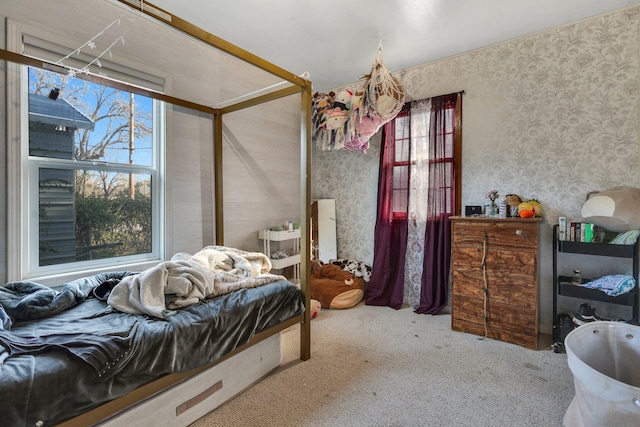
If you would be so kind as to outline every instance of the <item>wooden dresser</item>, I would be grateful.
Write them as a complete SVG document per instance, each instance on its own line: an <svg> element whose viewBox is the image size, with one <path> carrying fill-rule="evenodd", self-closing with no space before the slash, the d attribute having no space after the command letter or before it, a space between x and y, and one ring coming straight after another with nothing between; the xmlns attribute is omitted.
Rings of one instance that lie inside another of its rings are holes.
<svg viewBox="0 0 640 427"><path fill-rule="evenodd" d="M485 336L485 307L486 305L486 333L488 337L520 345L532 349L538 349L538 278L539 224L542 219L452 217L452 296L451 305L453 330ZM485 277L487 291L485 304ZM485 267L483 275L483 258Z"/></svg>

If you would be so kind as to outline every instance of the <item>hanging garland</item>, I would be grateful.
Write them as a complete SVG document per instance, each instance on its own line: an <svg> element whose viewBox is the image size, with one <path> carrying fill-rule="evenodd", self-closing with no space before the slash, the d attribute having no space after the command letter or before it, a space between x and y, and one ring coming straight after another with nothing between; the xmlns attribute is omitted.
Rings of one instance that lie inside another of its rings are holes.
<svg viewBox="0 0 640 427"><path fill-rule="evenodd" d="M350 90L343 90L339 92L319 93L314 94L312 105L312 125L313 129L312 138L320 149L324 151L335 150L358 150L365 154L369 146L369 139L386 123L391 120L400 112L405 100L404 90L398 80L392 75L384 64L381 57L381 46L370 74L361 77L366 79L362 87L354 92Z"/></svg>
<svg viewBox="0 0 640 427"><path fill-rule="evenodd" d="M102 64L100 60L107 54L112 58L112 48L120 41L124 46L125 42L125 35L133 26L141 15L141 13L137 13L134 18L128 18L129 24L126 29L119 34L105 49L92 60L80 69L75 68L65 65L64 62L73 56L82 53L83 48L87 47L91 49L97 49L96 41L103 36L115 25L120 26L122 17L123 19L127 12L123 13L101 31L92 37L92 38L76 49L55 62L57 64L67 68L69 77L75 77L77 73L89 74L91 66L95 65L100 68L102 68ZM139 8L144 9L144 0L141 0Z"/></svg>

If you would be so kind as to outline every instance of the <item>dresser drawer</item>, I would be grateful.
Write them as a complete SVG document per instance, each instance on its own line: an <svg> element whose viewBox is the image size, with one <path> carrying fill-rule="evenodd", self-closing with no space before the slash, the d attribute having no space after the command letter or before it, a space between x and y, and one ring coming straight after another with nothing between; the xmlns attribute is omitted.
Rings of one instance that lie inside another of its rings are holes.
<svg viewBox="0 0 640 427"><path fill-rule="evenodd" d="M490 299L487 303L487 325L507 331L513 332L526 335L531 335L537 333L537 313L536 309L515 306L515 305L499 303ZM460 296L452 296L452 313L461 312L465 313L464 320L469 322L479 324L483 324L484 314L484 299L471 298ZM454 315L455 318L459 317Z"/></svg>
<svg viewBox="0 0 640 427"><path fill-rule="evenodd" d="M538 248L538 223L526 223L515 220L505 220L501 221L480 222L476 221L454 221L452 228L452 244L454 247L467 246L483 246L486 238L486 246L489 248L519 250L537 252Z"/></svg>
<svg viewBox="0 0 640 427"><path fill-rule="evenodd" d="M486 277L489 297L492 301L532 308L537 308L537 296L538 290L536 285L537 269L537 259L536 254L529 251L501 251L489 250L486 254L485 262L486 266ZM454 252L452 260L452 294L478 298L483 298L485 284L481 266L483 253L481 248L461 247Z"/></svg>

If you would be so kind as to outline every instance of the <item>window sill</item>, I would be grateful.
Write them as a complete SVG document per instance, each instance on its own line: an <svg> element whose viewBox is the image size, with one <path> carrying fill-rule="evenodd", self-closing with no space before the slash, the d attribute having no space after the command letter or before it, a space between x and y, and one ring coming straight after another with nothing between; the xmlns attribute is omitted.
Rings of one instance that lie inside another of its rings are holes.
<svg viewBox="0 0 640 427"><path fill-rule="evenodd" d="M36 277L25 279L34 282L51 287L61 287L66 283L77 279L101 273L116 271L140 272L149 268L153 267L158 264L162 260L154 260L136 263L126 264L102 268L93 269L59 274Z"/></svg>

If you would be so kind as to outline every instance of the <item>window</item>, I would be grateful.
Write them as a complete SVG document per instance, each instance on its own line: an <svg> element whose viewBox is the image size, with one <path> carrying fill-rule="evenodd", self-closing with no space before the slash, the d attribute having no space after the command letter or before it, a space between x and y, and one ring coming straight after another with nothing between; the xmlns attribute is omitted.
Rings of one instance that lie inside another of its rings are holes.
<svg viewBox="0 0 640 427"><path fill-rule="evenodd" d="M456 115L456 102L445 96L433 98L428 104L416 101L413 106L406 106L384 129L392 135L385 135L385 143L389 148L385 165L392 167L391 187L392 191L392 218L396 220L405 220L409 215L411 203L415 209L425 211L431 217L445 214L453 215L459 202L456 198L459 193L455 187L459 181L455 167L455 152L460 150L454 122ZM427 197L421 194L427 187L431 191Z"/></svg>
<svg viewBox="0 0 640 427"><path fill-rule="evenodd" d="M395 134L392 165L393 169L393 219L407 219L407 214L408 201L409 193L408 188L411 165L410 158L410 113L406 110L402 110L395 118Z"/></svg>
<svg viewBox="0 0 640 427"><path fill-rule="evenodd" d="M455 102L441 102L442 108L435 113L445 117L435 122L443 125L434 125L432 131L435 137L435 145L431 151L430 166L430 173L438 178L435 182L433 199L441 201L441 203L435 204L432 210L435 215L447 214L452 215L455 213L455 208L456 204L453 198L457 192L454 191L455 179L454 157L455 145L454 121L455 113Z"/></svg>
<svg viewBox="0 0 640 427"><path fill-rule="evenodd" d="M23 278L160 258L161 238L161 192L163 104L147 97L71 76L25 66L27 75L23 101L23 117L28 117L28 131L24 132L22 156L24 167L23 228L26 232L22 271Z"/></svg>

